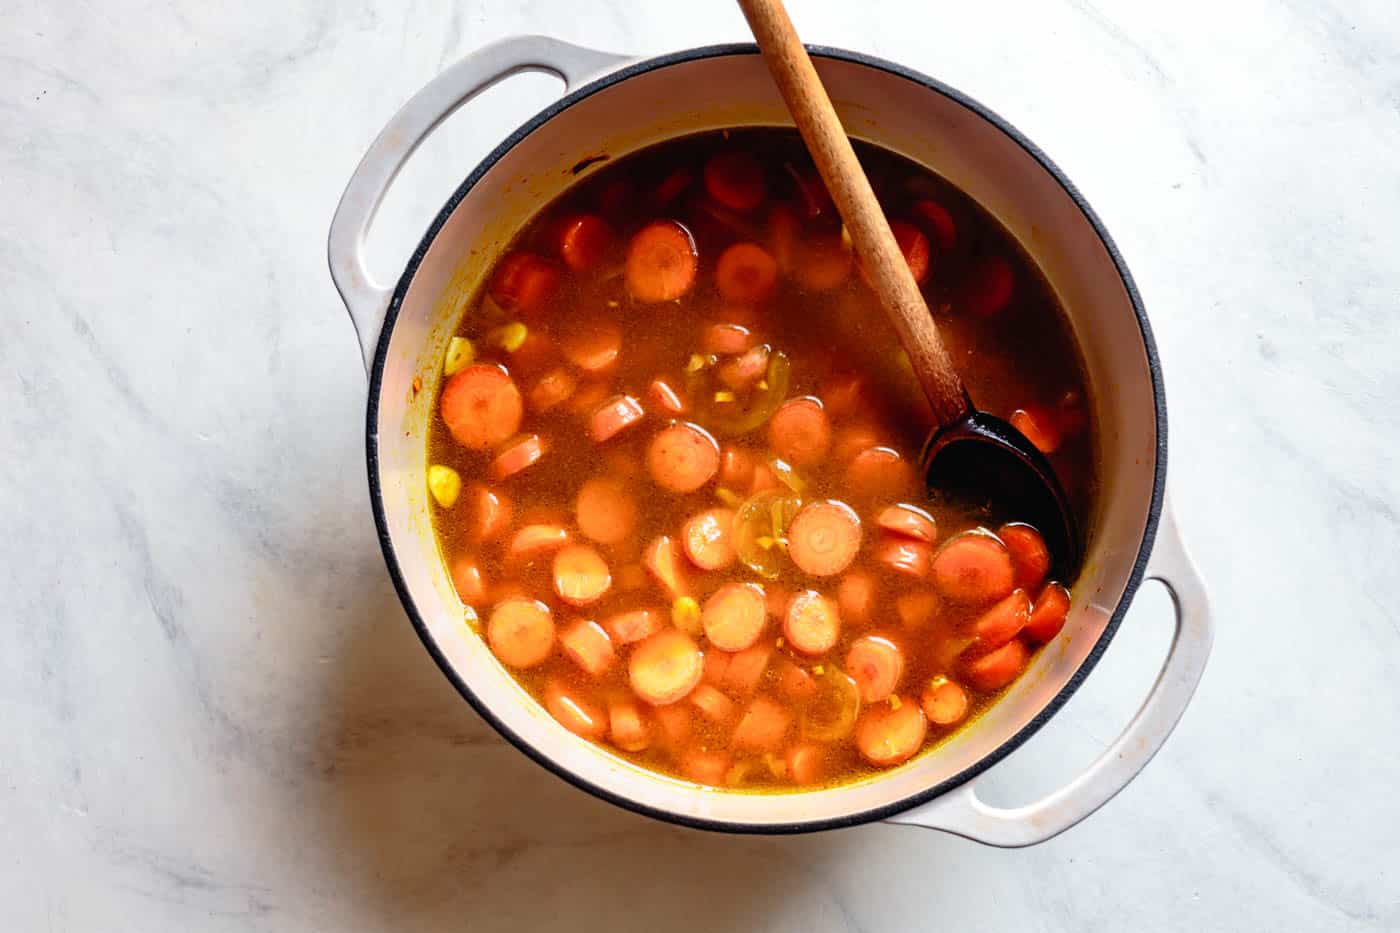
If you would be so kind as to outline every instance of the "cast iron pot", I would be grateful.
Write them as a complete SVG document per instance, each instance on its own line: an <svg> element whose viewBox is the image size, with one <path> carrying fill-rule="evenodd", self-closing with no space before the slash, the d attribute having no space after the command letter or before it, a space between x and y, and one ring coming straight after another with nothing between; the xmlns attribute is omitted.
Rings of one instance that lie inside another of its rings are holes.
<svg viewBox="0 0 1400 933"><path fill-rule="evenodd" d="M841 827L881 819L941 829L992 845L1023 846L1046 840L1087 817L1126 785L1160 748L1187 705L1208 659L1212 629L1204 590L1178 535L1165 498L1166 412L1160 369L1145 312L1127 269L1095 214L1047 157L1004 121L968 97L914 71L860 54L823 47L811 53L849 132L926 165L968 193L999 219L1034 257L1065 304L1087 367L1096 409L1103 486L1087 528L1087 556L1065 629L991 710L952 740L900 767L854 784L807 792L752 794L704 788L640 768L565 730L529 697L468 627L433 537L425 479L426 437L446 342L493 258L531 214L579 178L578 165L593 155L619 156L673 136L738 125L791 125L754 45L705 47L638 61L538 37L519 37L487 46L455 64L414 95L380 133L347 185L329 233L329 266L360 338L369 377L367 456L372 506L386 563L410 620L430 654L467 701L514 745L562 778L621 807L689 826L737 832L797 832ZM1147 699L1120 737L1073 782L1036 803L1012 809L991 807L977 797L977 777L1025 741L1061 707L1096 664L1144 577L1164 581L1177 611L1174 640ZM373 283L363 263L364 236L384 193L416 146L449 114L496 81L523 71L546 71L564 79L566 94L503 141L464 181L438 214L392 290Z"/></svg>

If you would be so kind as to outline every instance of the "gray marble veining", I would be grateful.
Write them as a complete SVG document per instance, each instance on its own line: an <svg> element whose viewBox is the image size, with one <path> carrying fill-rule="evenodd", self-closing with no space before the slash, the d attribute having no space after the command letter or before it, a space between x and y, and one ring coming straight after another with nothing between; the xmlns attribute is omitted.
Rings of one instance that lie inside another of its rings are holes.
<svg viewBox="0 0 1400 933"><path fill-rule="evenodd" d="M0 608L0 930L586 930L1400 930L1400 621L1400 366L1400 161L1400 10L1393 2L1179 3L1079 0L791 5L807 39L897 59L972 93L1021 127L1067 171L1101 213L1133 268L1151 313L1169 381L1172 495L1219 615L1215 654L1195 703L1160 756L1128 790L1080 827L1036 849L1005 853L917 829L877 826L802 838L731 838L676 830L617 810L569 788L507 746L454 695L406 626L374 543L362 467L363 375L355 340L324 268L325 231L344 181L375 132L407 95L460 54L508 33L535 32L639 55L744 36L731 4L301 1L243 4L16 1L0 8L0 314ZM1169 630L1166 596L1148 587L1090 683L1036 739L993 773L1003 803L1027 799L1074 773L1113 737L1147 686ZM390 198L370 240L375 269L390 281L455 180L557 87L537 75L495 89L422 150Z"/></svg>

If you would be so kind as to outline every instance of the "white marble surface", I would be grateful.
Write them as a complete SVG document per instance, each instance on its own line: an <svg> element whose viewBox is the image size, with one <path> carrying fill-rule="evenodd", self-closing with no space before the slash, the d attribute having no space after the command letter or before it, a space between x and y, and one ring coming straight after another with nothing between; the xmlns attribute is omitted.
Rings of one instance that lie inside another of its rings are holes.
<svg viewBox="0 0 1400 933"><path fill-rule="evenodd" d="M1400 232L1400 8L1391 0L1243 0L1157 4L1110 0L791 4L807 39L875 53L939 76L997 108L1042 145L1093 201L1128 258L1147 301L1168 374L1173 495L1213 597L1220 625L1211 669L1177 733L1137 782L1084 825L1037 849L1002 852L918 829L878 826L801 838L733 838L683 831L621 812L568 787L507 746L459 700L418 645L391 590L371 529L361 447L364 380L355 340L324 268L325 230L344 181L373 135L401 101L447 62L496 37L528 30L639 55L743 37L730 3L306 0L266 2L15 0L0 7L0 453L0 840L0 928L7 931L304 930L1400 930L1400 573ZM1161 655L1169 626L1166 597L1147 589L1089 685L1036 740L993 773L1001 801L1027 800L1083 767L1127 719ZM457 178L555 87L537 76L501 88L447 128L405 175L372 239L376 267L390 278Z"/></svg>

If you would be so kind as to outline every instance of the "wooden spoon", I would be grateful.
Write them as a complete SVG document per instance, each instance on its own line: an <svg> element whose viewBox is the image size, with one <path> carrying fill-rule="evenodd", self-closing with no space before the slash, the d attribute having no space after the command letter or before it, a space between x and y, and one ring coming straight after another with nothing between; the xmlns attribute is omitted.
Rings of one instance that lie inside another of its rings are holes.
<svg viewBox="0 0 1400 933"><path fill-rule="evenodd" d="M1077 528L1058 480L1045 456L1020 432L1003 420L975 408L943 344L936 325L811 60L780 0L738 0L775 82L850 235L859 262L868 283L893 324L932 409L936 425L923 453L928 488L977 503L991 503L1008 518L1034 524L1045 538L1061 578L1070 579L1082 555Z"/></svg>

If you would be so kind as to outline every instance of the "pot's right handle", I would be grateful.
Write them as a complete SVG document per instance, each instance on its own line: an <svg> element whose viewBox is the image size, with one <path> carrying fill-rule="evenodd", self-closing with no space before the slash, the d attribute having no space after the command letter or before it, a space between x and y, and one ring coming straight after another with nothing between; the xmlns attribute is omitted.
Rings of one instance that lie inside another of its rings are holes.
<svg viewBox="0 0 1400 933"><path fill-rule="evenodd" d="M917 825L947 831L978 842L1003 847L1023 847L1048 840L1084 820L1124 788L1156 754L1181 717L1203 673L1212 643L1212 622L1203 584L1185 549L1169 505L1165 502L1146 576L1166 584L1174 604L1176 627L1173 641L1155 684L1137 713L1113 745L1067 786L1030 805L1012 808L991 807L977 796L975 779L926 804L889 818L890 822Z"/></svg>
<svg viewBox="0 0 1400 933"><path fill-rule="evenodd" d="M628 61L628 57L581 47L543 36L530 35L504 39L473 52L438 75L404 104L372 143L348 183L331 224L327 247L330 271L356 329L367 371L371 366L392 290L373 281L365 265L364 247L367 231L389 186L417 147L440 123L467 102L502 79L525 71L545 71L563 79L566 93L588 79Z"/></svg>

